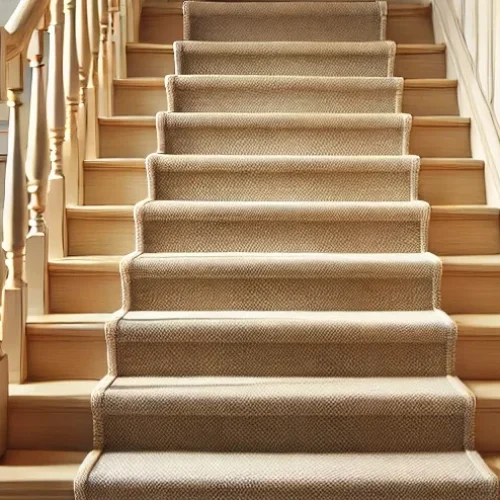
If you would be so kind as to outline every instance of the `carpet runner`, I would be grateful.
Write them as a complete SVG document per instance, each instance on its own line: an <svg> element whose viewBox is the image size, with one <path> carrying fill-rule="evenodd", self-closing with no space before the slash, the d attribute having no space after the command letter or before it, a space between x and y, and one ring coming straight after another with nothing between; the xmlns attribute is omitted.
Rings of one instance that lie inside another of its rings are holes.
<svg viewBox="0 0 500 500"><path fill-rule="evenodd" d="M383 41L386 2L228 4L190 1L185 6L185 41L175 43L176 76L166 78L169 111L157 115L158 151L146 160L150 197L135 207L136 250L121 262L123 305L106 327L109 372L93 393L94 449L84 461L75 483L76 500L196 500L383 499L498 500L498 481L474 450L474 397L454 374L456 325L440 308L441 262L426 250L430 207L417 199L419 158L408 154L411 116L401 113L402 79L393 78L395 44Z"/></svg>

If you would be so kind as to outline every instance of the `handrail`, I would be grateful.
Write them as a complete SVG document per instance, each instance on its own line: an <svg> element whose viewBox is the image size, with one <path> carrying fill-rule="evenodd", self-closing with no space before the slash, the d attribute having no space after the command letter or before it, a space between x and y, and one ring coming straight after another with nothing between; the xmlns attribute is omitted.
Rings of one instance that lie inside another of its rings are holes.
<svg viewBox="0 0 500 500"><path fill-rule="evenodd" d="M82 203L82 162L99 156L98 116L112 114L112 83L114 78L124 76L128 25L138 23L137 13L143 0L21 0L5 27L0 27L0 99L7 98L10 110L8 151L6 164L3 235L2 244L8 273L2 293L2 312L1 316L3 336L0 348L0 359L5 351L9 356L9 377L11 382L23 382L26 377L26 343L25 328L27 313L39 315L49 312L48 295L48 259L67 256L66 203L77 204ZM29 60L31 72L29 127L23 126L19 110L24 89L22 75ZM44 34L49 32L48 79L46 73ZM21 137L27 133L27 151L23 149Z"/></svg>
<svg viewBox="0 0 500 500"><path fill-rule="evenodd" d="M4 27L7 33L6 42L6 49L5 53L7 62L24 52L27 48L33 32L49 7L50 0L21 0Z"/></svg>

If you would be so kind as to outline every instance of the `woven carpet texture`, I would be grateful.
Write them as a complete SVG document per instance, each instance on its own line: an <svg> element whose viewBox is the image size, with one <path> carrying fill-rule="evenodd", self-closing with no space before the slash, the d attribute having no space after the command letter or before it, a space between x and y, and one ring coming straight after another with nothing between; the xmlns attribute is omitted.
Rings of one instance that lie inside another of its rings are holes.
<svg viewBox="0 0 500 500"><path fill-rule="evenodd" d="M498 500L499 482L474 449L474 397L455 375L456 324L440 308L441 260L427 251L430 206L417 198L420 157L408 154L412 116L402 113L403 79L394 77L395 43L385 39L387 3L372 0L361 2L184 2L184 40L174 43L175 75L165 76L168 111L157 114L158 151L145 160L150 196L135 207L136 250L121 262L122 307L105 327L109 372L93 392L94 448L82 465L75 483L76 500L423 500Z"/></svg>

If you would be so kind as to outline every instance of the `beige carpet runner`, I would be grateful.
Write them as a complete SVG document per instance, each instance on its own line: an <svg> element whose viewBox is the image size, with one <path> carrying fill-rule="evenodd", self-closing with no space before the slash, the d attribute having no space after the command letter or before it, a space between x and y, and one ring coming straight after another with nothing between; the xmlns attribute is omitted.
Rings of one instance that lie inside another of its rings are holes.
<svg viewBox="0 0 500 500"><path fill-rule="evenodd" d="M361 500L498 500L498 481L473 448L474 397L454 375L456 326L440 308L441 261L427 251L429 205L417 199L419 158L409 155L411 117L401 113L402 79L393 78L395 44L383 41L387 5L383 2L281 3L248 4L189 2L185 5L185 41L175 44L176 74L166 79L169 112L158 113L158 152L146 160L150 197L136 206L136 251L121 262L123 305L106 328L109 371L92 396L95 450L85 459L75 484L76 500Z"/></svg>

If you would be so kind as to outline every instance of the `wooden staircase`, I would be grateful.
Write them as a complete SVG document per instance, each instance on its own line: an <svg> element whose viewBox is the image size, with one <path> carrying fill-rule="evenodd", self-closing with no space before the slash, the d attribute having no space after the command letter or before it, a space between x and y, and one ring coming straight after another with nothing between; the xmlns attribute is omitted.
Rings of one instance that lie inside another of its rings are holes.
<svg viewBox="0 0 500 500"><path fill-rule="evenodd" d="M28 383L10 386L8 434L8 450L0 467L0 499L73 498L73 477L86 452L92 448L92 420L90 410L90 391L107 370L103 324L120 305L119 260L134 247L133 205L146 196L145 156L156 149L155 112L167 109L163 75L173 72L172 42L182 37L182 7L180 3L148 0L142 12L139 42L127 45L128 78L114 80L113 116L99 119L100 145L98 159L84 161L83 206L67 206L68 256L49 263L50 315L28 317L27 338ZM397 41L396 75L405 77L403 111L414 115L410 152L422 156L419 197L432 205L429 250L441 256L444 264L442 288L443 309L459 324L457 371L477 397L476 428L477 447L494 470L500 474L500 213L498 208L486 206L484 163L471 157L470 120L459 115L456 81L446 79L446 46L434 42L431 6L392 3L389 7L388 38Z"/></svg>

